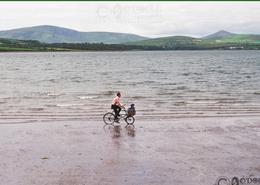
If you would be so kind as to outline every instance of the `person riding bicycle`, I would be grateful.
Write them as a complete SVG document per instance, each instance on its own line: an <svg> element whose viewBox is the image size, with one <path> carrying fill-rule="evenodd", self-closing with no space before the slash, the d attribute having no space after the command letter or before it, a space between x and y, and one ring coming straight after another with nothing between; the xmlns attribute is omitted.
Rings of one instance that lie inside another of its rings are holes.
<svg viewBox="0 0 260 185"><path fill-rule="evenodd" d="M121 110L121 108L125 107L123 106L122 106L120 102L121 94L122 93L118 92L117 95L113 100L111 105L111 109L113 109L115 113L115 122L119 122L119 121L118 117Z"/></svg>

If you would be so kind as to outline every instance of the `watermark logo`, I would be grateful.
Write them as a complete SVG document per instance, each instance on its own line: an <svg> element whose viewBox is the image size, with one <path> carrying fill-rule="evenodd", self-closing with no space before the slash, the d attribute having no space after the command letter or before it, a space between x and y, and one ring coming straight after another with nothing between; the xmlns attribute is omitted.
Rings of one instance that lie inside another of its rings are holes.
<svg viewBox="0 0 260 185"><path fill-rule="evenodd" d="M220 177L216 180L216 184L214 185L230 185L230 181L228 177L222 176Z"/></svg>
<svg viewBox="0 0 260 185"><path fill-rule="evenodd" d="M229 178L224 176L220 176L222 177L217 178L215 185L245 185L249 184L254 185L260 185L260 178L252 177L254 176L244 177L240 178L236 177Z"/></svg>
<svg viewBox="0 0 260 185"><path fill-rule="evenodd" d="M146 5L138 4L139 5L131 4L116 4L114 5L101 5L97 8L96 13L96 14L99 19L99 21L106 22L115 21L118 23L133 23L137 24L150 23L160 23L163 15L162 7L160 5L156 4L144 4Z"/></svg>

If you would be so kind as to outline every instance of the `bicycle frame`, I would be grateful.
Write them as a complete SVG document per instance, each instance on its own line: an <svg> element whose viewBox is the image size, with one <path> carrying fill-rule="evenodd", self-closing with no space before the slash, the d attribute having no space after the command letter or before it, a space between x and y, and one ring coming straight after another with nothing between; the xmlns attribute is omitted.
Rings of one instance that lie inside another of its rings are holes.
<svg viewBox="0 0 260 185"><path fill-rule="evenodd" d="M119 118L118 116L119 119L123 119L127 117L127 113L125 108L121 109L121 110L119 114ZM114 110L113 109L112 113L115 114Z"/></svg>
<svg viewBox="0 0 260 185"><path fill-rule="evenodd" d="M122 108L120 112L118 117L118 121L122 119L124 119L127 124L128 127L130 125L135 126L133 125L135 121L135 120L134 116L130 115L130 116L128 115L126 109L124 108ZM104 120L105 124L110 125L114 123L115 119L115 111L113 110L110 112L105 113L103 117L103 122Z"/></svg>

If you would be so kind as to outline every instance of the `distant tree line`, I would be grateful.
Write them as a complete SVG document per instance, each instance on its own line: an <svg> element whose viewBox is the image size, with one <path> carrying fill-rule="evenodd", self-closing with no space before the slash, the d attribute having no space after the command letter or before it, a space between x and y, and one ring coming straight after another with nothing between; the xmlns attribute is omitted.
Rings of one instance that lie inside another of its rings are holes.
<svg viewBox="0 0 260 185"><path fill-rule="evenodd" d="M164 49L162 47L154 46L138 46L132 45L114 44L94 43L42 43L38 41L32 40L22 40L4 39L0 39L0 47L17 48L22 48L34 50L39 51L61 51L66 50L64 51L73 50L78 50L99 51L118 51L137 50L160 50Z"/></svg>
<svg viewBox="0 0 260 185"><path fill-rule="evenodd" d="M52 44L43 44L44 48L45 47L51 48L49 47L56 48L70 49L77 50L82 50L99 51L118 51L137 50L160 50L164 49L162 47L154 46L140 46L132 45L114 44L95 43L54 43Z"/></svg>
<svg viewBox="0 0 260 185"><path fill-rule="evenodd" d="M132 51L139 50L205 50L216 49L231 50L236 49L234 50L241 49L260 49L260 45L258 44L247 43L239 44L224 43L218 44L203 44L185 43L187 44L181 43L173 43L163 46L157 46L133 45L115 44L93 43L42 43L38 41L32 40L25 40L3 39L0 38L0 51L58 51L129 51L134 50Z"/></svg>

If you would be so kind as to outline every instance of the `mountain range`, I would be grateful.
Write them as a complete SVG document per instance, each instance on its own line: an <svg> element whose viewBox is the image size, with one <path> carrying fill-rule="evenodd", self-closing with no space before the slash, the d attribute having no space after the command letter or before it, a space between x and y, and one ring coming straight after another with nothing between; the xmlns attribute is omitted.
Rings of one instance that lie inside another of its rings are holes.
<svg viewBox="0 0 260 185"><path fill-rule="evenodd" d="M39 26L29 27L0 31L0 38L5 38L23 40L37 40L44 43L87 43L85 42L92 43L96 43L115 44L125 42L137 41L147 39L149 38L133 34L122 33L108 32L82 32L66 28L54 26L46 25Z"/></svg>
<svg viewBox="0 0 260 185"><path fill-rule="evenodd" d="M260 35L254 34L241 34L233 33L223 30L217 32L200 38L185 36L173 36L154 38L145 37L133 34L108 32L80 32L75 30L54 26L45 25L39 26L22 28L3 31L0 31L0 38L4 38L5 40L0 41L0 46L2 49L7 46L12 48L18 46L19 50L24 47L28 49L29 47L39 48L49 48L61 50L67 49L78 50L122 50L193 50L216 49L260 49Z"/></svg>
<svg viewBox="0 0 260 185"><path fill-rule="evenodd" d="M147 39L139 41L135 41L126 43L124 43L129 45L146 46L154 46L161 47L167 49L173 50L178 49L260 49L260 35L252 34L236 34L222 30L215 33L206 36L201 38L190 37L186 36L177 36L163 37L151 39Z"/></svg>

